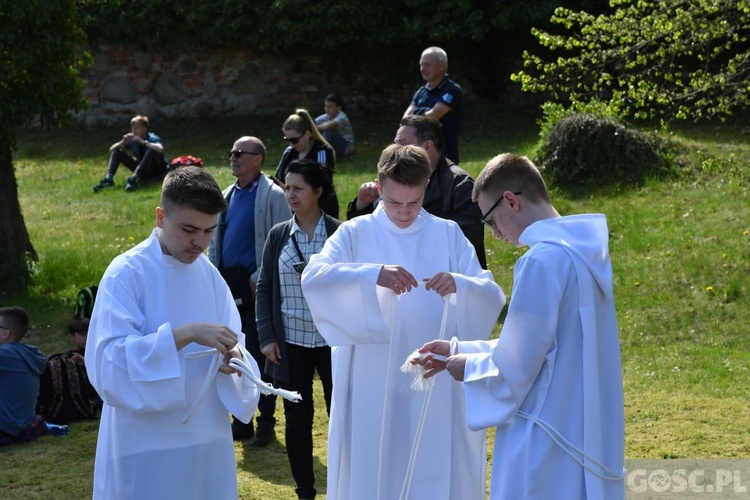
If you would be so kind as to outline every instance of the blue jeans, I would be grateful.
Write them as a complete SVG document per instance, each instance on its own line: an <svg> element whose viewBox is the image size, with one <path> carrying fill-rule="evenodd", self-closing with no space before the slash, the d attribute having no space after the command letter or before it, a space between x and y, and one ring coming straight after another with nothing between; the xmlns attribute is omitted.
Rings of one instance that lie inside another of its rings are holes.
<svg viewBox="0 0 750 500"><path fill-rule="evenodd" d="M348 143L339 132L335 129L331 130L326 130L321 133L323 137L331 146L335 151L337 158L343 158L346 154L346 148Z"/></svg>

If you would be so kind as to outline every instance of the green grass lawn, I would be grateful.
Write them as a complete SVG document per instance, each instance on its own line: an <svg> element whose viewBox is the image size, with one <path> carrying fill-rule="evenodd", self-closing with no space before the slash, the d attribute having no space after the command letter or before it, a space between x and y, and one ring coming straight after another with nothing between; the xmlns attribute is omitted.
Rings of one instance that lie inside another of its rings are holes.
<svg viewBox="0 0 750 500"><path fill-rule="evenodd" d="M747 335L750 283L750 146L741 132L742 122L685 128L678 137L693 165L679 180L653 181L637 188L603 189L586 197L572 197L552 189L552 201L561 213L600 212L608 216L621 340L625 397L627 458L750 458L750 350ZM27 295L0 297L2 303L22 305L30 311L33 326L25 341L40 347L47 355L69 349L64 331L77 289L97 282L111 258L148 236L154 224L154 208L158 202L159 186L125 193L126 172L118 173L116 188L95 195L91 188L105 173L108 147L126 131L124 127L24 132L20 135L14 161L24 219L39 257L34 285ZM97 424L89 422L73 425L67 438L46 436L29 444L1 448L0 498L83 498L90 497ZM268 149L265 172L272 172L285 145L280 128L285 115L211 120L152 120L152 130L163 137L168 155L200 155L223 187L232 181L225 154L237 137L248 134L262 137ZM535 117L525 112L484 108L477 103L466 121L461 141L462 166L475 176L490 157L505 150L530 155L537 138ZM392 140L402 110L389 110L377 115L351 113L357 139L358 153L338 163L335 181L343 211L362 181L373 179L380 150ZM286 459L283 436L283 410L279 402L279 442L259 451L237 443L238 481L242 498L275 499L294 498L294 486ZM498 282L509 292L514 261L523 253L487 236L488 263ZM319 491L324 491L327 423L321 391L316 394L315 452Z"/></svg>

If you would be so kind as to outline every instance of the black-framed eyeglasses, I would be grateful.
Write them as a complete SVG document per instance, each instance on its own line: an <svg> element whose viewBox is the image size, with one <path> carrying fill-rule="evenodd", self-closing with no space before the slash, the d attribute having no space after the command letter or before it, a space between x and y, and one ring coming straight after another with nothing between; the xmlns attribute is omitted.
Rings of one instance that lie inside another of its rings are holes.
<svg viewBox="0 0 750 500"><path fill-rule="evenodd" d="M296 145L300 140L302 136L294 137L288 137L284 136L283 139L294 145Z"/></svg>
<svg viewBox="0 0 750 500"><path fill-rule="evenodd" d="M228 158L232 159L232 156L240 157L244 154L253 155L259 155L260 153L241 150L229 150L231 151L227 151L227 154Z"/></svg>
<svg viewBox="0 0 750 500"><path fill-rule="evenodd" d="M505 196L501 195L500 197L482 216L481 222L492 230L494 231L495 227L493 222L487 220L487 218L494 209L499 205L500 205ZM517 196L522 195L522 191L517 191L512 193Z"/></svg>

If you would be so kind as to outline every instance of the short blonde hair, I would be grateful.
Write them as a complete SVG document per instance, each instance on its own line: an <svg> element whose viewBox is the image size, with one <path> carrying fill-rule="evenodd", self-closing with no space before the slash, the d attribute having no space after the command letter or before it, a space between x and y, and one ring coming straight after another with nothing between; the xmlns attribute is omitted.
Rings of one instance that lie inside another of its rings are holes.
<svg viewBox="0 0 750 500"><path fill-rule="evenodd" d="M378 170L378 179L381 185L388 179L393 181L399 184L412 187L426 184L431 174L431 170L429 158L426 152L422 147L411 145L404 145L392 144L384 149L380 157L377 168Z"/></svg>
<svg viewBox="0 0 750 500"><path fill-rule="evenodd" d="M545 183L538 168L526 156L520 156L510 153L503 153L491 159L476 179L472 194L472 200L476 202L481 192L496 197L501 196L505 191L520 192L532 203L543 201L549 203L549 198Z"/></svg>
<svg viewBox="0 0 750 500"><path fill-rule="evenodd" d="M147 116L143 115L137 115L132 118L130 122L130 125L137 124L149 128L149 120Z"/></svg>

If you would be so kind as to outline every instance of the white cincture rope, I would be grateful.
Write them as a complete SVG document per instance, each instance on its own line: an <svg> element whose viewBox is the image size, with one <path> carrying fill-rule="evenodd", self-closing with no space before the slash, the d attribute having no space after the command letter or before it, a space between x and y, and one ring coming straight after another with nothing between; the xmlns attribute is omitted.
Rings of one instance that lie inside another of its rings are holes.
<svg viewBox="0 0 750 500"><path fill-rule="evenodd" d="M224 356L215 349L210 349L208 350L200 351L186 354L186 359L193 359L209 355L214 354L202 387L197 400L186 416L183 418L182 423L185 424L189 421L195 411L202 401L209 387L216 377L219 372L219 368Z"/></svg>
<svg viewBox="0 0 750 500"><path fill-rule="evenodd" d="M517 415L534 423L540 427L552 440L556 444L572 458L577 463L586 470L603 480L612 481L620 481L624 479L624 472L619 475L578 448L570 442L548 423L528 413L518 410ZM573 453L576 453L591 462L593 466L586 464L577 456ZM594 467L601 469L604 473L594 470Z"/></svg>
<svg viewBox="0 0 750 500"><path fill-rule="evenodd" d="M245 360L250 358L250 354L242 345L238 343L239 349L243 357L242 359L233 358L229 361L228 366L247 376L249 380L259 387L261 393L265 395L274 394L293 402L298 402L302 400L301 395L297 392L276 388L272 385L263 381L253 373L251 367ZM203 399L211 384L215 379L218 373L224 358L224 355L214 348L190 353L185 355L186 359L194 359L209 355L213 355L213 357L197 400L186 416L183 419L183 424L188 422Z"/></svg>
<svg viewBox="0 0 750 500"><path fill-rule="evenodd" d="M302 400L301 395L297 392L274 387L272 384L263 381L251 371L250 365L246 363L245 359L250 359L251 355L244 346L238 343L239 348L243 356L243 359L232 358L229 362L229 366L239 371L248 377L255 385L259 387L261 393L265 395L273 394L295 403Z"/></svg>
<svg viewBox="0 0 750 500"><path fill-rule="evenodd" d="M401 296L394 293L393 298L393 305L391 315L390 331L391 335L389 346L385 385L386 389L384 398L383 411L381 421L381 428L379 445L378 458L377 483L377 500L381 500L382 469L383 453L385 426L387 411L388 393L388 389L390 381L390 369L393 351L393 335L395 324L396 301L400 301Z"/></svg>
<svg viewBox="0 0 750 500"><path fill-rule="evenodd" d="M434 379L424 379L422 371L418 370L417 376L412 384L412 388L427 391L416 431L413 445L411 451L409 461L400 496L400 499L408 499L417 455L422 436L427 413L434 385ZM443 312L439 336L439 340L444 340L449 307L449 300L447 295L443 297ZM405 371L404 367L407 363L410 367L417 366L422 369L422 365L412 365L410 360L412 356L408 356L405 365L401 367L401 371ZM451 339L451 354L454 354L457 341L456 336ZM419 381L429 381L426 387ZM439 359L434 354L433 359Z"/></svg>

